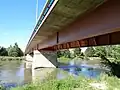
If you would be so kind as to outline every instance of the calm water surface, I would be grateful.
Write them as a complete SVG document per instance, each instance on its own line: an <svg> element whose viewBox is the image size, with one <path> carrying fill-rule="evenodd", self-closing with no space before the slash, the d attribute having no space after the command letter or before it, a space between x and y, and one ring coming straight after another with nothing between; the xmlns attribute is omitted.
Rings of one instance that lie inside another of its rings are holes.
<svg viewBox="0 0 120 90"><path fill-rule="evenodd" d="M94 67L96 68L92 67L96 65L89 65L84 62L80 63L82 64L76 65L75 65L73 61L69 62L69 65L64 66L60 66L60 67L56 69L52 68L43 68L32 71L33 70L24 68L24 63L19 61L3 61L1 62L0 63L0 84L6 87L6 88L13 87L17 87L15 86L26 84L24 83L35 82L33 81L37 78L36 77L40 79L38 80L42 80L46 78L53 78L62 79L68 76L68 75L72 75L76 77L77 76L81 75L81 74L89 78L95 78L101 74L99 73L105 72L105 70L98 68ZM51 76L53 77L50 77Z"/></svg>

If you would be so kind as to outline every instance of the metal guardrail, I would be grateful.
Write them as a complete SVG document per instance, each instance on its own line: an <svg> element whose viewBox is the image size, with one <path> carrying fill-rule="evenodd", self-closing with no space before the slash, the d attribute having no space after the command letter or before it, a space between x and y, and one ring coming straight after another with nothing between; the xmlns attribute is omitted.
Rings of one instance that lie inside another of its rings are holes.
<svg viewBox="0 0 120 90"><path fill-rule="evenodd" d="M43 20L50 8L54 2L56 0L48 0L48 1L45 7L42 12L42 13L39 18L35 27L30 38L28 42L28 46L27 44L28 47L30 41L35 33L38 29Z"/></svg>

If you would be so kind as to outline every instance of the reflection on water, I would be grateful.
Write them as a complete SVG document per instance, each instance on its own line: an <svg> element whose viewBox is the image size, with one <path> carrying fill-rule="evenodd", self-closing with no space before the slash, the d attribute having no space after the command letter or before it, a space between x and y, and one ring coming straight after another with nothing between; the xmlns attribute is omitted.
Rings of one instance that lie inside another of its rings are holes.
<svg viewBox="0 0 120 90"><path fill-rule="evenodd" d="M6 87L14 87L18 84L21 84L23 82L24 78L24 69L23 64L20 63L22 62L7 61L9 62L2 61L0 64L1 64L0 69L0 84L4 85Z"/></svg>
<svg viewBox="0 0 120 90"><path fill-rule="evenodd" d="M95 78L101 74L99 73L106 71L101 69L91 67L91 66L85 64L85 63L78 65L74 65L74 62L72 61L68 64L70 65L65 66L61 66L58 68L57 69L53 68L43 68L37 69L33 71L30 69L28 69L24 68L24 64L23 62L13 61L7 61L9 62L2 61L0 67L0 84L1 84L6 87L14 87L18 85L22 85L30 82L34 82L37 77L37 80L41 81L45 79L55 79L53 78L62 79L68 77L68 75L79 76L79 75L83 75L89 78L89 77L91 78Z"/></svg>

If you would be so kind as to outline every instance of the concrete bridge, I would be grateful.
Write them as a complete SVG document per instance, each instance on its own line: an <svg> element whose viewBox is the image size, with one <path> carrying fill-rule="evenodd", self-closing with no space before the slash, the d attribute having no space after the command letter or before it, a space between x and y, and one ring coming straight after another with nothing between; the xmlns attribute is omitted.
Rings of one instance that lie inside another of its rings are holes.
<svg viewBox="0 0 120 90"><path fill-rule="evenodd" d="M45 5L41 14L38 20L31 36L26 47L25 53L27 57L26 56L26 60L31 61L33 62L32 68L42 67L57 67L58 63L57 62L57 56L56 51L62 49L66 49L80 47L92 46L107 45L119 44L120 42L120 0L48 0Z"/></svg>

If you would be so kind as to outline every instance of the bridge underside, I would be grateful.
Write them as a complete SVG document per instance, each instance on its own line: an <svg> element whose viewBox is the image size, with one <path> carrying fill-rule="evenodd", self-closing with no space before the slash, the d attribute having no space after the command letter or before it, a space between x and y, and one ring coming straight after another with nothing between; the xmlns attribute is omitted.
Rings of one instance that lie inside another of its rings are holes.
<svg viewBox="0 0 120 90"><path fill-rule="evenodd" d="M106 45L111 45L120 44L120 31L118 31L116 32L110 33L98 36L90 37L92 38L87 38L82 40L78 40L65 43L60 44L53 46L42 49L43 50L50 50L54 51L64 49L74 48L81 47L97 46Z"/></svg>
<svg viewBox="0 0 120 90"><path fill-rule="evenodd" d="M55 33L47 37L44 41L40 42L39 41L41 40L40 35L40 29L37 35L34 37L36 37L34 41L33 39L31 46L30 44L28 51L31 52L36 49L39 50L52 50L65 49L79 47L93 46L104 45L116 44L120 44L120 38L119 40L120 34L120 0L109 0L102 5L98 7L98 8L91 12L86 14L81 18L81 16L79 17L74 21L67 26L63 28L60 28L62 29L55 32ZM64 25L64 22L63 23Z"/></svg>
<svg viewBox="0 0 120 90"><path fill-rule="evenodd" d="M55 40L55 44L54 41L50 43L44 43L45 40L46 42L51 39L48 38L54 39L53 38L56 40L56 39L57 38L52 36L58 32L61 31L65 28L69 26L71 23L71 22L75 21L78 17L81 17L81 19L84 15L93 10L105 2L107 0L71 0L73 1L69 0L54 0L54 1L51 7L50 8L48 4L47 6L46 4L46 8L48 5L48 8L49 10L42 21L40 25L38 20L38 23L35 25L40 27L38 28L37 32L35 29L35 34L33 31L32 37L29 41L27 46L26 49L25 53L29 53L30 52L39 44L39 45L41 49L47 47L46 45L51 46L55 45L56 43L56 42ZM43 11L45 11L44 9ZM42 45L43 44L45 45Z"/></svg>
<svg viewBox="0 0 120 90"><path fill-rule="evenodd" d="M72 12L69 11L69 10L66 5L68 2L66 1L69 1L70 3L71 0L59 0L58 4L56 4L55 8L52 10L50 15L45 19L43 24L36 33L36 34L28 45L25 52L27 54L33 53L34 54L33 57L30 58L26 57L33 60L33 64L32 66L33 68L42 67L57 67L58 65L56 54L56 51L62 49L66 49L79 47L94 46L105 45L109 45L120 44L120 0L109 0L100 6L99 6L102 2L100 3L96 2L96 3L93 1L98 1L96 0L74 0L80 2L84 1L84 3L88 1L89 4L89 6L91 1L92 5L88 7L90 8L89 10L85 4L86 8L83 10L82 14L78 13L77 12L81 11L82 7L78 9L75 11L75 6L79 7L79 4L74 5ZM63 10L61 10L65 8L68 12L67 13ZM95 9L93 11L93 7L98 7ZM63 4L63 7L61 8L59 7ZM99 1L103 1L105 0L97 0ZM67 2L64 4L61 2ZM69 12L73 14L71 14L69 15ZM65 17L67 16L71 16L69 17ZM59 16L56 15L60 14ZM71 2L72 4L74 3L72 2ZM77 17L76 15L77 13Z"/></svg>

